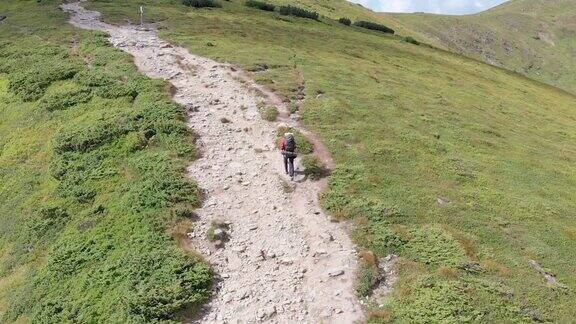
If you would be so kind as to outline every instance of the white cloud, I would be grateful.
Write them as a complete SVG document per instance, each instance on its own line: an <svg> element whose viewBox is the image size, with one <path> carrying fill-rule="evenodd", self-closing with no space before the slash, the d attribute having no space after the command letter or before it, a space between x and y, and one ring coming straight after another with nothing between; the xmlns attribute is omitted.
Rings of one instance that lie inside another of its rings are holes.
<svg viewBox="0 0 576 324"><path fill-rule="evenodd" d="M424 12L442 14L468 14L480 12L507 1L508 0L349 0L363 5L376 11L387 12Z"/></svg>

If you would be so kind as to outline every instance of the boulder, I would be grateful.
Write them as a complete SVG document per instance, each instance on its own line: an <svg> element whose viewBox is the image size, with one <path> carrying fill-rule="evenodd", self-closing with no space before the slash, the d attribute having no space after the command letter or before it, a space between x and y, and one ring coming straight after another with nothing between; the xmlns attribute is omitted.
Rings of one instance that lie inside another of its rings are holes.
<svg viewBox="0 0 576 324"><path fill-rule="evenodd" d="M344 274L344 270L340 269L331 269L333 270L328 271L328 276L331 277L335 277L340 276Z"/></svg>
<svg viewBox="0 0 576 324"><path fill-rule="evenodd" d="M332 316L333 310L331 307L326 307L321 311L320 316L321 317L325 318L330 317Z"/></svg>
<svg viewBox="0 0 576 324"><path fill-rule="evenodd" d="M216 228L214 231L214 238L220 240L224 239L227 236L226 231L220 228Z"/></svg>

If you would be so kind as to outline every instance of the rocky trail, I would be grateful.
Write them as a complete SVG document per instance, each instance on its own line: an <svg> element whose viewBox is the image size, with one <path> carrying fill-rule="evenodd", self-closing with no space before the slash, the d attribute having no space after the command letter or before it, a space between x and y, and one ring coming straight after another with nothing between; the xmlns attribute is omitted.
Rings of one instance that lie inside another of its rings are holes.
<svg viewBox="0 0 576 324"><path fill-rule="evenodd" d="M116 47L132 55L138 68L149 77L167 79L175 89L174 100L188 108L188 125L200 138L197 144L201 156L188 167L189 176L195 179L206 195L203 206L197 210L198 219L189 235L191 247L201 253L214 268L217 274L213 298L201 311L197 322L240 323L244 322L311 323L325 322L336 323L351 323L363 320L362 309L354 293L353 284L358 255L342 224L330 221L320 208L317 198L323 183L309 180L299 173L294 184L284 173L281 157L276 147L276 125L261 119L256 105L263 100L280 104L281 100L248 80L245 74L234 67L190 54L186 49L172 45L158 38L155 29L142 29L136 26L118 26L100 22L99 13L87 10L79 2L62 5L63 10L71 14L70 22L80 28L103 31L109 34L109 41ZM324 162L330 162L325 149L312 137ZM215 242L208 240L208 231L213 231ZM214 232L214 223L219 226Z"/></svg>

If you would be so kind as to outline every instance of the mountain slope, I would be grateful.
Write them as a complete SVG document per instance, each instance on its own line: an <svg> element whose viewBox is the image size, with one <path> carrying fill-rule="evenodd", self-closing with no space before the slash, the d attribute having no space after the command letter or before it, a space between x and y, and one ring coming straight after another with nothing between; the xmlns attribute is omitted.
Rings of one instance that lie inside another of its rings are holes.
<svg viewBox="0 0 576 324"><path fill-rule="evenodd" d="M393 251L401 256L401 278L395 294L382 309L375 309L374 315L407 321L472 319L490 321L521 319L566 320L576 315L571 292L547 287L541 275L530 267L530 260L535 260L555 274L559 282L570 287L576 284L572 275L575 246L574 227L574 189L575 132L571 124L576 119L575 97L553 88L506 71L441 51L406 43L401 38L343 25L326 18L316 21L280 15L245 7L243 1L221 1L222 9L187 9L172 1L148 1L147 20L157 22L162 37L188 48L192 53L235 64L254 72L253 77L298 107L304 124L319 134L330 150L337 166L330 178L329 190L323 198L324 206L335 216L356 221L356 243L382 257ZM104 13L104 18L115 22L138 21L135 3L90 2L90 6ZM348 16L360 7L342 2L312 1L307 8L333 7L329 17Z"/></svg>
<svg viewBox="0 0 576 324"><path fill-rule="evenodd" d="M183 169L195 153L191 137L183 120L183 108L170 102L164 82L148 79L140 75L128 56L110 48L103 34L82 31L69 26L66 15L58 9L59 1L0 1L0 13L8 17L0 23L0 322L36 322L40 323L95 322L138 323L157 320L176 319L182 309L200 304L209 298L212 279L211 269L196 256L180 249L175 241L190 227L188 218L199 199L198 187L184 176Z"/></svg>
<svg viewBox="0 0 576 324"><path fill-rule="evenodd" d="M391 24L403 32L414 35L418 38L442 48L512 70L576 94L576 0L513 0L480 14L465 16L449 16L426 14L382 14L385 18L390 20Z"/></svg>
<svg viewBox="0 0 576 324"><path fill-rule="evenodd" d="M574 96L510 72L426 46L416 46L397 37L343 25L326 18L315 21L247 8L241 0L221 1L222 8L191 9L174 0L90 1L87 5L104 13L104 19L119 23L138 22L138 5L145 4L146 21L157 23L161 37L187 48L190 52L251 70L253 77L289 102L304 124L322 137L337 164L330 177L328 190L322 198L324 207L337 219L348 219L354 224L354 239L360 248L373 251L379 259L391 253L399 255L397 270L400 277L390 298L366 306L373 322L459 322L572 321L576 316L575 300L576 238L576 145ZM191 213L173 207L164 192L146 206L153 205L148 213L130 219L132 200L121 200L127 189L133 198L145 197L159 187L170 191L179 189L142 181L165 160L148 163L134 157L164 151L173 163L168 181L178 181L186 137L182 132L144 148L139 145L148 128L117 136L70 168L75 172L89 176L90 181L69 181L70 187L80 185L97 190L97 203L108 202L117 208L101 217L97 206L69 202L79 218L104 217L111 223L97 235L82 231L84 223L71 223L64 236L52 234L33 250L17 239L25 237L34 207L58 197L58 183L45 167L58 157L50 144L61 129L68 130L63 138L75 143L93 134L76 122L75 113L116 109L140 112L142 102L120 99L121 105L95 103L55 114L36 109L35 102L24 103L13 90L14 75L0 74L2 192L0 310L6 317L52 321L124 320L134 310L141 321L170 318L175 311L205 299L210 276L203 265L178 253L167 236L161 236L166 221ZM140 80L139 86L156 94L147 98L167 99L157 85L138 79L128 57L110 52L100 35L70 30L53 4L13 0L0 3L9 18L0 25L2 40L12 47L24 46L20 39L31 34L29 41L57 44L64 52L73 54L84 37L97 48L80 46L78 61L83 69L104 67L120 80ZM355 15L364 19L385 21L355 5L317 0L306 4L333 18ZM371 289L374 284L374 259L365 251L358 283ZM140 251L140 244L145 247L142 257L126 262L108 257L110 250ZM179 265L206 274L183 283L196 283L192 289L181 289ZM90 168L100 158L106 158L106 168ZM542 272L557 279L558 285L548 284ZM45 62L61 62L62 56L46 56ZM112 241L104 230L115 230L118 238ZM130 230L137 231L127 248L125 238L132 238ZM160 172L151 180L160 181L166 178ZM148 266L141 272L134 271L141 263ZM99 249L84 249L85 243L93 244ZM164 106L146 112L166 111ZM108 128L99 124L88 130ZM545 270L537 272L534 261ZM368 294L369 289L359 289L359 293ZM127 158L135 163L120 164ZM159 244L147 244L154 238Z"/></svg>

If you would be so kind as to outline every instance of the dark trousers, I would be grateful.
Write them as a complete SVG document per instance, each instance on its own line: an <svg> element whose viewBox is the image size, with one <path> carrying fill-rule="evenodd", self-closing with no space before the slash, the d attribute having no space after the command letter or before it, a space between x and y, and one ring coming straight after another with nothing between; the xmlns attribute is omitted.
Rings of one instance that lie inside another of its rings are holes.
<svg viewBox="0 0 576 324"><path fill-rule="evenodd" d="M294 175L294 157L288 157L285 155L282 157L284 158L284 162L285 172L289 174L292 178Z"/></svg>

